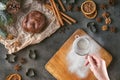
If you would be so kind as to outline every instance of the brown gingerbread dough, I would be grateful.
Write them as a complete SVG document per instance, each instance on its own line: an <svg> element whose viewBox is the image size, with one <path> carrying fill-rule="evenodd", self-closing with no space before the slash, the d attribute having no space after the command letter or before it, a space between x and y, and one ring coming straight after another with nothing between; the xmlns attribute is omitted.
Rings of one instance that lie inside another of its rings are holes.
<svg viewBox="0 0 120 80"><path fill-rule="evenodd" d="M46 25L46 19L45 15L38 11L33 11L31 12L27 15L26 16L23 20L22 22L22 26L25 31L32 33L39 33L43 31L45 29Z"/></svg>

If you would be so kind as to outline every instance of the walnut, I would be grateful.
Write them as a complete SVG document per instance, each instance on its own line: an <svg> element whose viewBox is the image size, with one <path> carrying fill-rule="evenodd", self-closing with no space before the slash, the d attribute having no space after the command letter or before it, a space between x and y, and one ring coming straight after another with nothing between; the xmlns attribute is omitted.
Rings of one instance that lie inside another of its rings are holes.
<svg viewBox="0 0 120 80"><path fill-rule="evenodd" d="M21 70L21 66L17 64L17 65L14 66L14 69L17 71Z"/></svg>
<svg viewBox="0 0 120 80"><path fill-rule="evenodd" d="M106 4L102 4L101 3L100 8L104 10L107 9L107 5Z"/></svg>
<svg viewBox="0 0 120 80"><path fill-rule="evenodd" d="M111 24L111 18L109 17L105 19L105 23L107 24Z"/></svg>
<svg viewBox="0 0 120 80"><path fill-rule="evenodd" d="M96 20L96 21L100 23L101 21L102 23L102 18L101 17L97 17Z"/></svg>
<svg viewBox="0 0 120 80"><path fill-rule="evenodd" d="M103 31L107 31L108 30L108 26L107 25L103 25L102 28Z"/></svg>
<svg viewBox="0 0 120 80"><path fill-rule="evenodd" d="M7 37L8 40L13 40L14 38L15 37L11 34L8 34Z"/></svg>
<svg viewBox="0 0 120 80"><path fill-rule="evenodd" d="M111 28L110 26L110 31L114 33L116 32L116 27L112 26Z"/></svg>
<svg viewBox="0 0 120 80"><path fill-rule="evenodd" d="M103 18L108 18L110 14L107 12L103 12L102 15Z"/></svg>

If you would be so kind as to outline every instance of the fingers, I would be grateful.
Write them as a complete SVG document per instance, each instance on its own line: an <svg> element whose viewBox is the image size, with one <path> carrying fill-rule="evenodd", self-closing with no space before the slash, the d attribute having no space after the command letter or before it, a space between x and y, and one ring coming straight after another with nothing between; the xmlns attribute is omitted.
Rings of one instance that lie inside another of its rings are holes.
<svg viewBox="0 0 120 80"><path fill-rule="evenodd" d="M88 66L89 62L86 58L86 63L85 61L84 66Z"/></svg>
<svg viewBox="0 0 120 80"><path fill-rule="evenodd" d="M88 56L88 60L91 67L94 68L96 67L96 63L95 62L91 56Z"/></svg>

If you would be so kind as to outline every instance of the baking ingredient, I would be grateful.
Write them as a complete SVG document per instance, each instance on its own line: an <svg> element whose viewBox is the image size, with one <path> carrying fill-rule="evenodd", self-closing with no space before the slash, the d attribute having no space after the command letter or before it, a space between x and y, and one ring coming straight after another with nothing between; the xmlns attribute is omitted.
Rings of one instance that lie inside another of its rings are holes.
<svg viewBox="0 0 120 80"><path fill-rule="evenodd" d="M104 10L107 9L107 5L106 4L102 4L101 3L100 8Z"/></svg>
<svg viewBox="0 0 120 80"><path fill-rule="evenodd" d="M108 18L110 14L107 12L103 12L102 15L103 18Z"/></svg>
<svg viewBox="0 0 120 80"><path fill-rule="evenodd" d="M18 71L21 70L21 66L18 64L14 66L14 70Z"/></svg>
<svg viewBox="0 0 120 80"><path fill-rule="evenodd" d="M115 4L115 0L108 0L109 5L114 6Z"/></svg>
<svg viewBox="0 0 120 80"><path fill-rule="evenodd" d="M103 25L102 28L103 31L107 31L108 30L108 26L107 25Z"/></svg>
<svg viewBox="0 0 120 80"><path fill-rule="evenodd" d="M83 78L84 78L88 75L89 69L90 66L88 64L87 68L85 65L84 67L85 61L86 61L85 56L81 56L77 55L74 51L74 48L73 45L71 49L69 53L68 51L68 54L66 58L66 59L68 63L67 62L68 68L68 69L70 72L78 75L78 77ZM81 38L85 38L89 39L90 43L90 47L89 54L94 54L98 55L100 48L101 47L97 44L91 39L89 38L91 37L84 35L86 36L80 36Z"/></svg>
<svg viewBox="0 0 120 80"><path fill-rule="evenodd" d="M63 4L62 0L58 0L59 5L61 6L63 12L64 11L65 13L66 10L64 5Z"/></svg>
<svg viewBox="0 0 120 80"><path fill-rule="evenodd" d="M33 33L39 33L43 31L46 27L46 21L47 23L45 15L38 11L33 11L31 12L23 19L22 24L23 29L28 32Z"/></svg>
<svg viewBox="0 0 120 80"><path fill-rule="evenodd" d="M89 19L93 19L97 16L97 12L96 5L94 1L89 0L84 2L83 2L81 6L81 10L85 17Z"/></svg>
<svg viewBox="0 0 120 80"><path fill-rule="evenodd" d="M109 17L105 19L105 23L108 25L109 24L111 24L111 18Z"/></svg>
<svg viewBox="0 0 120 80"><path fill-rule="evenodd" d="M27 76L30 77L34 77L36 74L34 69L31 68L30 67L26 73Z"/></svg>
<svg viewBox="0 0 120 80"><path fill-rule="evenodd" d="M79 6L75 6L75 11L81 11L80 7Z"/></svg>
<svg viewBox="0 0 120 80"><path fill-rule="evenodd" d="M11 14L15 14L19 12L20 8L20 3L18 1L14 0L8 0L8 2L6 4L7 8L7 12Z"/></svg>
<svg viewBox="0 0 120 80"><path fill-rule="evenodd" d="M7 80L22 80L21 75L19 74L10 74L12 75L8 75L6 79Z"/></svg>
<svg viewBox="0 0 120 80"><path fill-rule="evenodd" d="M102 22L102 18L101 17L97 17L96 20L98 23Z"/></svg>
<svg viewBox="0 0 120 80"><path fill-rule="evenodd" d="M117 28L113 26L111 26L110 29L111 32L115 33L117 30Z"/></svg>
<svg viewBox="0 0 120 80"><path fill-rule="evenodd" d="M20 63L22 64L24 64L28 61L24 58L20 58Z"/></svg>
<svg viewBox="0 0 120 80"><path fill-rule="evenodd" d="M72 11L73 7L72 3L71 5L70 3L67 7L67 8L68 11Z"/></svg>
<svg viewBox="0 0 120 80"><path fill-rule="evenodd" d="M95 2L90 0L91 1L86 1L82 3L81 8L81 9L83 13L89 15L87 14L91 14L95 12L96 10L96 6Z"/></svg>

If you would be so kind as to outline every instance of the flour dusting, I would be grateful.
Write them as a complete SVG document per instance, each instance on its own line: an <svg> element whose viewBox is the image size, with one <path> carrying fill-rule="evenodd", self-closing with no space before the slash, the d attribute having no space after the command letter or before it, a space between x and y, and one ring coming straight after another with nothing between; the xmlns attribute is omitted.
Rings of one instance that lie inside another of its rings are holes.
<svg viewBox="0 0 120 80"><path fill-rule="evenodd" d="M74 50L75 47L73 45L69 53L68 54L66 59L68 63L68 70L72 73L73 73L77 74L80 78L84 78L88 75L89 65L88 66L84 66L85 62L86 61L85 56L81 56L75 53ZM98 55L100 48L100 46L88 36L86 35L84 36L80 36L80 38L85 38L89 39L90 45L89 54L97 54Z"/></svg>

